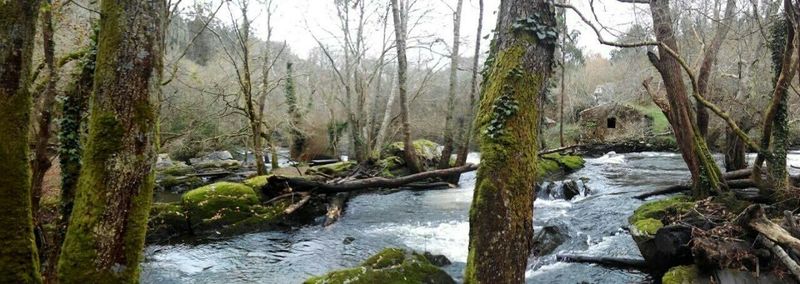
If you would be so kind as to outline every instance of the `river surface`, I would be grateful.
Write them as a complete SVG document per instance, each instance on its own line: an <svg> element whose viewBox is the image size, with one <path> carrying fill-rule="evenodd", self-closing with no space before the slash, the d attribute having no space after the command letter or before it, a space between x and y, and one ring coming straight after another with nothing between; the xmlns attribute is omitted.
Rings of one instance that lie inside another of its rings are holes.
<svg viewBox="0 0 800 284"><path fill-rule="evenodd" d="M350 200L342 219L331 227L309 226L285 232L265 232L248 234L226 240L196 245L184 244L147 246L141 276L141 283L299 283L311 276L355 265L385 247L401 247L446 255L454 264L443 268L457 280L461 280L467 256L469 223L468 214L475 182L475 172L462 175L458 189L413 192L403 191L387 194L376 193L359 195ZM687 181L689 174L679 154L644 152L625 154L607 154L599 158L587 159L586 167L566 177L574 179L589 178L586 183L592 192L589 196L579 196L570 201L536 199L534 206L534 225L537 230L545 225L560 225L567 228L569 239L555 251L607 256L641 257L629 234L621 228L627 225L627 218L642 202L631 196ZM555 254L531 257L526 275L527 283L631 283L650 282L650 276L634 270L609 269L594 265L556 262ZM800 152L792 152L788 163L800 167ZM472 154L469 162L479 163L478 154Z"/></svg>

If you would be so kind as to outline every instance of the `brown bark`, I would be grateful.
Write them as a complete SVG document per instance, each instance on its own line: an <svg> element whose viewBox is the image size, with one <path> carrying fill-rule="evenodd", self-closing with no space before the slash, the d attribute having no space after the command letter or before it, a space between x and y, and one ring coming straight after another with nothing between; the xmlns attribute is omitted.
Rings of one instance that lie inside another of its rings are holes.
<svg viewBox="0 0 800 284"><path fill-rule="evenodd" d="M417 173L422 171L417 155L412 143L408 114L407 85L407 73L408 67L406 55L407 18L407 11L401 7L397 0L391 0L393 18L395 34L398 65L398 96L400 104L400 115L402 128L404 147L404 159L409 170L413 173Z"/></svg>
<svg viewBox="0 0 800 284"><path fill-rule="evenodd" d="M736 0L728 0L726 6L723 19L718 23L717 30L709 46L705 49L703 58L697 79L698 93L699 96L707 98L708 86L711 72L717 60L717 54L731 26L734 16L736 4ZM700 134L704 139L707 138L709 121L709 117L708 110L699 100L696 104L697 123Z"/></svg>
<svg viewBox="0 0 800 284"><path fill-rule="evenodd" d="M0 142L0 192L0 283L41 283L38 254L34 240L30 193L31 185L30 181L29 146L28 142L31 102L30 83L31 59L33 47L37 15L39 8L39 1L9 0L0 2L0 68Z"/></svg>
<svg viewBox="0 0 800 284"><path fill-rule="evenodd" d="M478 72L480 52L480 48L484 5L483 0L478 0L479 6L478 26L476 32L475 50L473 54L472 69L472 75L470 83L469 107L466 112L466 114L460 121L460 125L459 129L461 133L458 136L460 140L457 151L456 166L460 166L465 164L468 155L473 134L473 125L474 115L476 111L476 106L478 87Z"/></svg>
<svg viewBox="0 0 800 284"><path fill-rule="evenodd" d="M54 56L54 46L52 16L52 12L53 8L51 4L46 5L50 7L45 7L41 16L44 61L48 69L48 73L46 85L42 95L40 96L41 102L39 106L40 113L38 117L38 131L35 138L34 155L34 159L31 163L32 173L31 189L32 201L32 209L34 216L34 224L38 227L38 216L39 202L41 198L44 177L45 173L52 165L51 160L48 154L48 146L51 135L52 110L56 94L55 86L58 79L58 71L56 67Z"/></svg>
<svg viewBox="0 0 800 284"><path fill-rule="evenodd" d="M720 181L720 171L714 162L709 150L692 117L689 106L689 102L686 88L684 84L681 66L675 57L663 47L659 45L659 57L649 51L648 57L660 74L664 82L667 93L667 99L669 103L668 117L674 131L677 143L683 158L691 172L693 185L693 198L703 198L714 192L721 192L724 187L724 181ZM671 15L668 0L651 0L650 5L656 37L665 47L677 52L677 43L673 32Z"/></svg>

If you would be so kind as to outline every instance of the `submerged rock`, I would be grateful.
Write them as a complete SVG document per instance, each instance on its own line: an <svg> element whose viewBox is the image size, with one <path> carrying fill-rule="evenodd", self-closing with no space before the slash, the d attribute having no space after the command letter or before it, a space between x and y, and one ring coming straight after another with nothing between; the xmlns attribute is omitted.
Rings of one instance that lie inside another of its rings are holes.
<svg viewBox="0 0 800 284"><path fill-rule="evenodd" d="M456 282L447 273L434 265L423 255L397 248L387 248L369 258L356 267L342 270L333 271L321 276L313 277L305 281L306 284L317 284L327 283L331 284L352 283L413 283L448 284Z"/></svg>

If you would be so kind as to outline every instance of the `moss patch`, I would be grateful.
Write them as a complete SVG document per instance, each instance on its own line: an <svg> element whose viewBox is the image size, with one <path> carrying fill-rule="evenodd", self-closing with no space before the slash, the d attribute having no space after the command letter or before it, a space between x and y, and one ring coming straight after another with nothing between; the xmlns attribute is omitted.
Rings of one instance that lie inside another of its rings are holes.
<svg viewBox="0 0 800 284"><path fill-rule="evenodd" d="M184 207L189 215L189 220L192 228L199 230L214 229L240 221L250 216L251 207L258 203L258 198L253 188L242 184L226 182L219 182L192 190L186 193L182 197L182 202Z"/></svg>
<svg viewBox="0 0 800 284"><path fill-rule="evenodd" d="M331 164L317 166L309 168L306 172L306 174L310 174L321 173L326 175L335 176L343 174L354 168L358 164L354 161L344 161Z"/></svg>
<svg viewBox="0 0 800 284"><path fill-rule="evenodd" d="M435 165L441 157L441 154L438 150L440 145L432 141L424 139L413 140L412 144L420 160L428 166ZM395 142L385 147L381 153L381 159L384 159L392 157L404 157L404 142Z"/></svg>
<svg viewBox="0 0 800 284"><path fill-rule="evenodd" d="M651 235L655 235L658 229L662 228L664 226L662 222L659 220L651 218L647 218L647 219L640 220L636 222L633 224L635 228L641 232Z"/></svg>
<svg viewBox="0 0 800 284"><path fill-rule="evenodd" d="M179 165L176 165L169 167L162 170L158 171L158 173L166 175L175 176L182 176L190 174L195 172L194 168L190 167L191 166Z"/></svg>
<svg viewBox="0 0 800 284"><path fill-rule="evenodd" d="M662 220L667 215L674 213L684 213L693 207L694 203L690 202L688 197L683 196L676 197L645 203L634 211L633 215L629 217L629 224L635 224L641 220L650 219Z"/></svg>
<svg viewBox="0 0 800 284"><path fill-rule="evenodd" d="M662 277L662 284L691 284L699 275L699 271L695 265L686 265L673 267Z"/></svg>
<svg viewBox="0 0 800 284"><path fill-rule="evenodd" d="M456 283L446 272L431 264L423 255L396 248L388 248L369 258L357 267L329 272L325 275L311 278L305 281L306 284L337 283L389 283L393 284L408 283Z"/></svg>
<svg viewBox="0 0 800 284"><path fill-rule="evenodd" d="M257 191L261 190L262 188L268 184L268 178L272 176L273 175L260 175L262 176L258 176L245 180L243 183Z"/></svg>
<svg viewBox="0 0 800 284"><path fill-rule="evenodd" d="M584 167L585 161L581 156L573 155L563 155L556 153L542 155L537 161L538 174L538 178L545 177L561 173L570 173L578 170Z"/></svg>
<svg viewBox="0 0 800 284"><path fill-rule="evenodd" d="M156 243L165 241L189 233L190 231L188 220L183 208L180 203L154 203L152 207L148 224L147 243Z"/></svg>

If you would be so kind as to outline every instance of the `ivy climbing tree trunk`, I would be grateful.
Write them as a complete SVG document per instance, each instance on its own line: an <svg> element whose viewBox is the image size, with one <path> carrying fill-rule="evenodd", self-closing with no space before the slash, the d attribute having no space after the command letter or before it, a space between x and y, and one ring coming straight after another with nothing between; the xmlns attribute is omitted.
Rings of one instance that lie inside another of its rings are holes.
<svg viewBox="0 0 800 284"><path fill-rule="evenodd" d="M398 96L400 104L400 116L401 120L404 146L404 159L409 170L413 173L421 172L421 167L419 163L418 158L412 143L409 121L408 120L407 83L407 72L408 66L406 52L407 20L408 17L406 9L400 7L406 7L397 2L401 0L391 0L394 28L395 32L398 67Z"/></svg>
<svg viewBox="0 0 800 284"><path fill-rule="evenodd" d="M163 21L167 4L162 0L103 0L101 4L101 13L97 60L87 142L83 158L73 212L58 265L60 283L138 283L138 273L152 198L154 181L151 169L155 162L155 100L160 89L162 62L160 49L163 38Z"/></svg>
<svg viewBox="0 0 800 284"><path fill-rule="evenodd" d="M38 255L33 232L31 193L31 171L29 161L29 149L28 138L30 111L32 102L29 90L30 84L31 58L34 40L36 21L39 9L38 1L10 0L0 2L0 68L0 142L0 192L0 255L0 283L41 283Z"/></svg>
<svg viewBox="0 0 800 284"><path fill-rule="evenodd" d="M554 64L554 52L557 35L554 8L550 0L502 0L498 12L496 33L486 71L478 114L475 123L479 136L482 159L477 175L476 186L470 214L469 250L465 278L465 283L523 283L528 260L532 249L534 192L531 187L536 183L540 103Z"/></svg>
<svg viewBox="0 0 800 284"><path fill-rule="evenodd" d="M287 62L287 72L285 86L285 92L286 102L288 106L288 114L291 120L290 131L292 142L290 150L290 155L292 159L297 161L306 160L302 156L305 146L306 139L303 133L299 128L302 121L302 116L299 109L298 110L297 99L292 72L292 62Z"/></svg>
<svg viewBox="0 0 800 284"><path fill-rule="evenodd" d="M438 168L442 169L450 167L450 158L452 154L454 146L453 130L454 126L453 117L455 110L455 100L457 84L457 74L459 63L460 29L461 16L462 12L463 0L458 0L456 6L453 16L453 43L450 58L450 71L449 78L448 101L445 124L445 130L443 136L443 148L442 153Z"/></svg>
<svg viewBox="0 0 800 284"><path fill-rule="evenodd" d="M667 48L677 53L678 49L672 26L672 22L668 0L651 0L650 7L656 39L664 45L659 47L659 56L648 51L648 57L661 76L665 86L670 109L664 111L669 113L670 122L675 133L677 143L683 158L692 174L692 194L694 198L699 199L705 198L713 192L722 192L726 186L721 178L721 173L713 158L699 129L692 117L686 88L684 84L681 66L675 57L671 55Z"/></svg>

